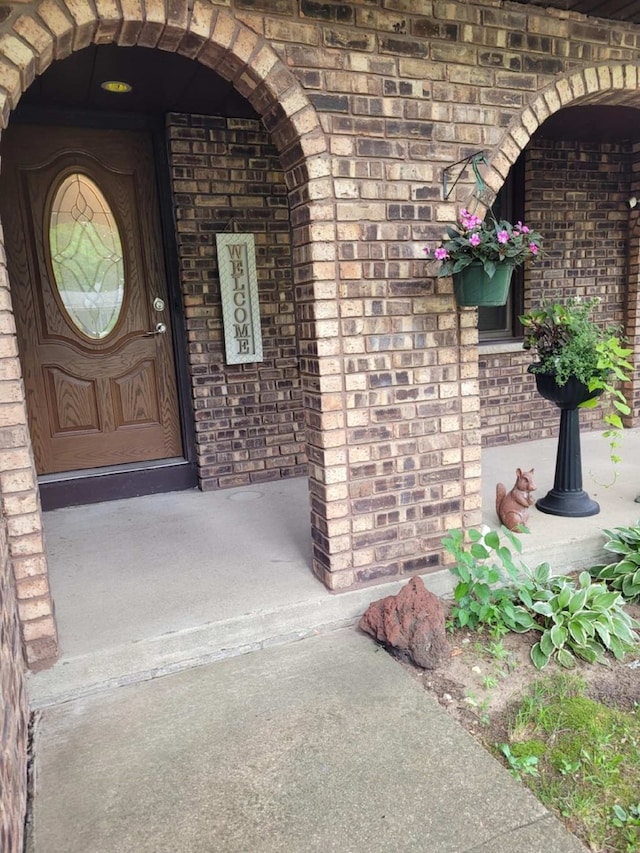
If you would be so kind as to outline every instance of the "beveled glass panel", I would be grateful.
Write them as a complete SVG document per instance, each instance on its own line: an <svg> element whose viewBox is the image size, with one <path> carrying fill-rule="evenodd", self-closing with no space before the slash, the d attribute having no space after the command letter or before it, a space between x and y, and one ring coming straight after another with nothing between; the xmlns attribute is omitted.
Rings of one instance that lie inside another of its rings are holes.
<svg viewBox="0 0 640 853"><path fill-rule="evenodd" d="M121 240L117 224L106 198L96 183L85 174L73 172L61 182L53 198L49 228L50 255L56 286L70 319L81 333L95 340L106 338L115 326L122 308L124 293L124 266Z"/></svg>

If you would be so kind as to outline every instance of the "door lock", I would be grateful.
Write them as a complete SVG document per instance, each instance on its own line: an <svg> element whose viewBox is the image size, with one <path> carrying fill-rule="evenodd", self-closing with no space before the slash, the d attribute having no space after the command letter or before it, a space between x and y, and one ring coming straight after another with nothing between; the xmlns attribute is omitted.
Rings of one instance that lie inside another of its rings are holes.
<svg viewBox="0 0 640 853"><path fill-rule="evenodd" d="M153 308L158 312L163 311L165 307L165 303L163 299L157 296L153 301Z"/></svg>

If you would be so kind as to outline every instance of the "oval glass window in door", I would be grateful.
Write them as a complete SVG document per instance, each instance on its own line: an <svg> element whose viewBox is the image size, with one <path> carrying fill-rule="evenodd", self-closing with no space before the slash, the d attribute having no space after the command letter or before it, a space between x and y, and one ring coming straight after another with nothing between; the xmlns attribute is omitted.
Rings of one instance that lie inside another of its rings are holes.
<svg viewBox="0 0 640 853"><path fill-rule="evenodd" d="M63 179L53 197L49 227L49 242L51 262L56 286L65 309L71 321L82 334L94 340L104 339L114 329L121 311L124 297L124 265L121 239L114 215L103 193L94 181L85 174L73 173Z"/></svg>

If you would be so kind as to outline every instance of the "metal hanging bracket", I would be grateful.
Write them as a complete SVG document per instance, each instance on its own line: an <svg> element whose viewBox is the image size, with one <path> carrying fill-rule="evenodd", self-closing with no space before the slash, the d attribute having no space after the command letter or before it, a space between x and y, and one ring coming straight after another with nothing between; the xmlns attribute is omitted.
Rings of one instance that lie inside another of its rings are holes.
<svg viewBox="0 0 640 853"><path fill-rule="evenodd" d="M232 216L229 220L224 229L222 233L227 233L229 232L234 234L238 232L238 221L236 217Z"/></svg>
<svg viewBox="0 0 640 853"><path fill-rule="evenodd" d="M483 193L486 185L479 171L479 164L489 165L484 151L479 151L450 165L444 169L442 181L443 185L443 199L447 201L456 185L461 178L467 165L471 165L473 169L476 182L476 187L479 194ZM450 172L457 167L460 167L452 184L449 184Z"/></svg>

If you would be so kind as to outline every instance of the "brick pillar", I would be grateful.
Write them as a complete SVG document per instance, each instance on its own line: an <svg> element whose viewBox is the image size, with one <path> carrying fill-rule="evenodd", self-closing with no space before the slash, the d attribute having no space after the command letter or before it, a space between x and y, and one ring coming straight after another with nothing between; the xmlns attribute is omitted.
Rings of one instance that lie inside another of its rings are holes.
<svg viewBox="0 0 640 853"><path fill-rule="evenodd" d="M28 707L24 674L24 663L19 621L7 536L7 526L4 514L0 522L0 645L0 849L5 853L23 853L23 828L26 805L26 785Z"/></svg>
<svg viewBox="0 0 640 853"><path fill-rule="evenodd" d="M632 362L637 365L640 360L640 142L632 145L631 177L628 192L628 198L636 197L637 205L629 209L628 238L628 270L627 279L624 332L633 351ZM631 412L630 417L625 419L626 426L637 426L640 422L640 382L636 370L624 389Z"/></svg>
<svg viewBox="0 0 640 853"><path fill-rule="evenodd" d="M2 508L9 540L9 551L15 579L18 610L22 627L27 662L32 669L53 664L58 654L57 636L44 547L42 521L37 488L37 481L27 422L26 405L19 361L6 267L3 262L0 266L0 400L0 491L2 495Z"/></svg>

